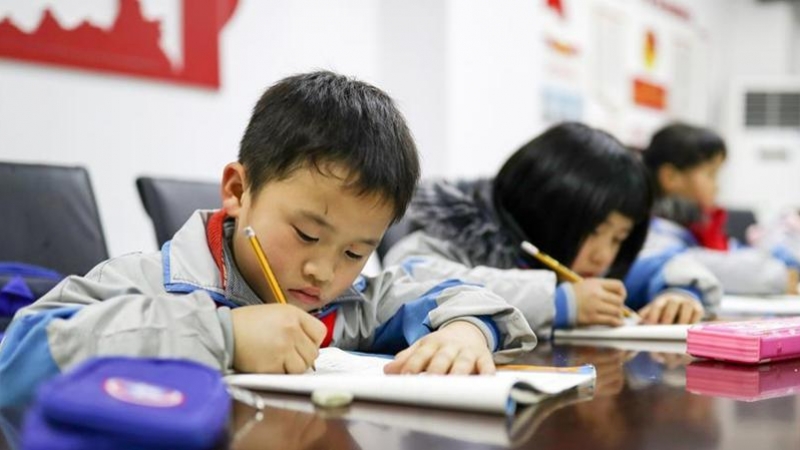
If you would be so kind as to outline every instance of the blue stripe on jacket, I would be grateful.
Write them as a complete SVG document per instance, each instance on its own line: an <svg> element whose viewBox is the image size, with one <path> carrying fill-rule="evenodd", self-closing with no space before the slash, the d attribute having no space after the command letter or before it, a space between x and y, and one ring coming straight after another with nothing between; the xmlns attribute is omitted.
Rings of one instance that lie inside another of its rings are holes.
<svg viewBox="0 0 800 450"><path fill-rule="evenodd" d="M233 309L239 306L228 299L221 293L207 288L203 286L191 283L186 283L172 282L171 273L171 260L170 262L171 241L167 241L162 247L161 252L162 256L163 278L163 284L165 289L168 293L181 294L186 294L191 293L197 290L202 290L209 294L213 301L219 305L226 306Z"/></svg>
<svg viewBox="0 0 800 450"><path fill-rule="evenodd" d="M0 407L5 407L29 400L39 384L56 375L60 372L51 354L48 341L47 328L52 321L71 318L81 307L71 306L46 311L17 318L8 329L0 347L0 403Z"/></svg>
<svg viewBox="0 0 800 450"><path fill-rule="evenodd" d="M671 258L685 250L683 247L676 247L657 255L647 257L639 258L634 262L624 280L624 284L628 295L625 304L632 309L637 310L649 303L655 296L668 287L663 271L664 266L668 263ZM680 288L691 288L691 286L673 286Z"/></svg>
<svg viewBox="0 0 800 450"><path fill-rule="evenodd" d="M386 354L396 354L432 332L428 314L438 306L437 298L445 290L452 287L469 284L457 279L449 279L437 285L415 300L403 304L389 320L376 329L374 341L370 352ZM495 348L501 342L499 330L491 317L479 316L477 318L489 327L495 338Z"/></svg>

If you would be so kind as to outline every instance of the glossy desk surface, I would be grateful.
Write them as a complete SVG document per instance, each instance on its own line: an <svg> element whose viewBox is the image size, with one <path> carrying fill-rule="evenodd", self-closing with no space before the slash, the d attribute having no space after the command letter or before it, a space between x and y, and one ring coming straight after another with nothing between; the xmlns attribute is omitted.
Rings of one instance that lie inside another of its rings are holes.
<svg viewBox="0 0 800 450"><path fill-rule="evenodd" d="M536 364L575 365L589 363L596 365L598 376L595 392L575 394L524 412L512 422L500 417L357 402L344 411L316 410L305 397L262 394L268 405L260 416L251 408L239 403L235 404L230 447L236 449L475 449L494 448L567 449L753 449L800 448L800 379L800 362L777 363L756 368L696 361L679 351L683 344L670 348L651 347L652 351L638 351L615 348L559 345L539 348L522 362Z"/></svg>
<svg viewBox="0 0 800 450"><path fill-rule="evenodd" d="M502 448L619 450L624 449L800 449L800 395L800 360L767 365L755 368L695 361L681 352L682 344L667 346L638 343L639 350L571 345L542 346L519 362L534 364L566 365L595 364L598 375L595 390L556 398L521 413L513 420L496 416L358 402L341 411L316 410L306 397L262 393L266 407L261 413L242 403L234 402L229 435L220 448L247 449L490 449ZM22 413L2 411L0 448L14 448Z"/></svg>

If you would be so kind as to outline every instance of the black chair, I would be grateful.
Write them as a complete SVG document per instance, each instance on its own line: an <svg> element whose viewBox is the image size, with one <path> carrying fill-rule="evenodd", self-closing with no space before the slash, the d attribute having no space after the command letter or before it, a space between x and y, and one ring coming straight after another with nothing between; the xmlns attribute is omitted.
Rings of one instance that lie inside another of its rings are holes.
<svg viewBox="0 0 800 450"><path fill-rule="evenodd" d="M197 209L215 209L221 207L220 183L149 177L139 177L136 181L137 188L144 207L153 223L159 248L167 241L171 239L175 233Z"/></svg>
<svg viewBox="0 0 800 450"><path fill-rule="evenodd" d="M727 219L726 231L729 236L737 239L742 243L747 243L746 234L747 229L752 225L756 223L756 218L754 213L752 210L738 209L727 209L728 218Z"/></svg>
<svg viewBox="0 0 800 450"><path fill-rule="evenodd" d="M108 251L89 175L86 168L0 162L0 206L4 211L0 226L0 261L17 262L32 264L57 271L64 275L75 274L83 275L98 263L108 258ZM35 292L44 288L31 286Z"/></svg>

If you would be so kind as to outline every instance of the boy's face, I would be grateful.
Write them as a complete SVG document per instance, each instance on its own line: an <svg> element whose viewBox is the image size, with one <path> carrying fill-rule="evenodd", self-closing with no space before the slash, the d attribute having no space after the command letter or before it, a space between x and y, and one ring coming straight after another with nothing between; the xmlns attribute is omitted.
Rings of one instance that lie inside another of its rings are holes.
<svg viewBox="0 0 800 450"><path fill-rule="evenodd" d="M233 241L234 257L238 268L250 286L266 304L275 301L249 241L243 232L244 227L251 226L260 240L271 267L288 303L307 311L315 310L331 302L354 282L394 216L392 205L376 195L358 195L343 184L349 172L334 165L325 166L323 175L315 168L300 168L283 180L269 182L262 187L255 198L250 194L243 165L231 162L226 168L223 180L223 205L228 215L236 218L236 231Z"/></svg>
<svg viewBox="0 0 800 450"><path fill-rule="evenodd" d="M665 183L662 180L662 186L666 194L680 196L695 201L702 209L707 210L715 206L718 187L717 179L719 170L724 161L724 157L721 153L711 159L691 168L683 170L676 170L672 168L674 172L671 176L671 180Z"/></svg>
<svg viewBox="0 0 800 450"><path fill-rule="evenodd" d="M577 256L571 266L572 270L585 278L600 277L606 274L616 258L622 244L628 237L633 227L633 220L619 213L614 211L586 238L580 248Z"/></svg>

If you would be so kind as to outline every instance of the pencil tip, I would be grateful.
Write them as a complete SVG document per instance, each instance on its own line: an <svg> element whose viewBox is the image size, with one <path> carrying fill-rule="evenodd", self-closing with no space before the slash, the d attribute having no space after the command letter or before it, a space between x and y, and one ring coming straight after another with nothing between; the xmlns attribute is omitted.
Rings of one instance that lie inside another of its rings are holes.
<svg viewBox="0 0 800 450"><path fill-rule="evenodd" d="M255 236L255 233L251 226L247 226L243 231L247 237L251 237Z"/></svg>

